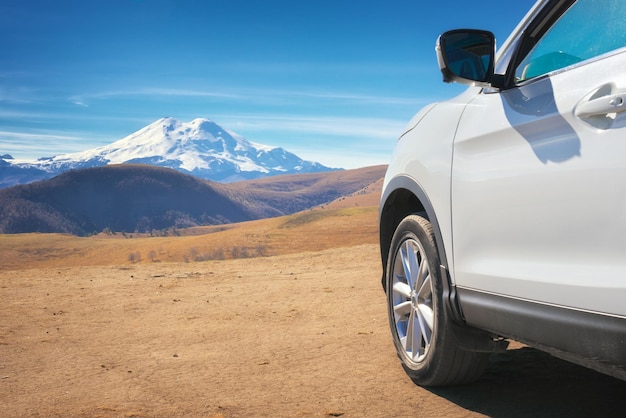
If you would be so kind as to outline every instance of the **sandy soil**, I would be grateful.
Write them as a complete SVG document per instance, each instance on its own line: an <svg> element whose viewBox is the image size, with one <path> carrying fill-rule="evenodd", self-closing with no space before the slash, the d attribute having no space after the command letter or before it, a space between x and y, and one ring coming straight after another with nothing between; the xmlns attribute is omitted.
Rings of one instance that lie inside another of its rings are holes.
<svg viewBox="0 0 626 418"><path fill-rule="evenodd" d="M393 350L379 278L378 249L374 243L319 251L257 258L187 263L146 263L130 265L36 268L1 271L0 289L0 416L87 416L120 417L177 416L228 417L253 416L343 416L347 417L426 416L466 417L481 416L552 416L575 417L622 416L626 403L626 384L517 344L506 352L493 356L487 375L474 385L428 391L413 384L403 372Z"/></svg>

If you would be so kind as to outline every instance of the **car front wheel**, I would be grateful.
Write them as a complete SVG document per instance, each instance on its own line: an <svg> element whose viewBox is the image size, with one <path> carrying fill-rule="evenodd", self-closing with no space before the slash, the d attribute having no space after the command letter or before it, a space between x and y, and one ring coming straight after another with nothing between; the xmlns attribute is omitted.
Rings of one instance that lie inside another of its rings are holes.
<svg viewBox="0 0 626 418"><path fill-rule="evenodd" d="M475 380L483 374L489 354L467 351L459 347L450 328L450 319L446 317L442 299L443 285L440 269L440 264L431 223L425 217L418 215L410 215L399 224L392 239L387 268L387 299L389 320L395 348L406 372L416 383L425 386L440 386L467 383Z"/></svg>

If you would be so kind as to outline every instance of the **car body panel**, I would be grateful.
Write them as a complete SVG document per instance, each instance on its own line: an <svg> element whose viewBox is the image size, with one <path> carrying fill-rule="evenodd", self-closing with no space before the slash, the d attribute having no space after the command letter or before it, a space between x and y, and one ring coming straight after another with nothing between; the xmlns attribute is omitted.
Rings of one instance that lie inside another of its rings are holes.
<svg viewBox="0 0 626 418"><path fill-rule="evenodd" d="M433 225L443 270L449 279L449 312L453 313L455 324L522 341L566 359L626 380L626 217L626 47L601 53L588 59L558 61L557 65L540 60L545 56L522 61L551 26L565 10L573 10L571 0L538 0L498 52L492 87L471 87L455 98L426 107L415 116L397 143L385 178L380 208L381 252L385 271L386 250L400 218L423 211ZM522 64L515 70L510 64L535 63L532 79L512 78L525 73ZM617 16L605 14L607 21L622 22ZM611 3L622 15L624 4ZM472 86L472 80L460 76L460 81ZM612 26L609 30L624 36L621 30ZM559 36L575 46L563 31ZM577 20L586 19L580 7Z"/></svg>
<svg viewBox="0 0 626 418"><path fill-rule="evenodd" d="M626 53L622 52L571 70L533 81L523 86L498 93L476 95L463 114L455 141L452 189L454 260L456 285L526 299L626 317L626 189L623 184L626 177L626 112L597 120L575 116L574 109L596 91L626 88Z"/></svg>
<svg viewBox="0 0 626 418"><path fill-rule="evenodd" d="M394 190L388 186L397 178L405 178L402 182L406 185L409 180L428 197L429 203L436 214L441 236L443 237L441 252L443 257L452 256L450 194L452 151L453 140L457 128L456 123L450 123L448 117L459 120L468 100L479 92L478 87L466 91L457 97L448 101L429 106L417 114L409 124L407 130L400 138L394 150L384 181L383 190L388 192ZM387 198L383 196L381 203L381 214ZM453 268L453 263L449 261L448 266Z"/></svg>

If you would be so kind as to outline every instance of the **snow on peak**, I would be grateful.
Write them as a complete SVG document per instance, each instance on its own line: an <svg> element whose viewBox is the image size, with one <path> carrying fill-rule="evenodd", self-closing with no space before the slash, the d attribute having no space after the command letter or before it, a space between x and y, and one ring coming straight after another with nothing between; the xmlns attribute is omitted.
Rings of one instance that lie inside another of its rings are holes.
<svg viewBox="0 0 626 418"><path fill-rule="evenodd" d="M227 130L211 120L204 118L198 118L188 122L182 122L174 118L162 118L127 136L108 145L76 153L59 155L49 158L43 158L31 165L52 174L72 169L112 164L133 163L144 163L172 168L208 179L220 181L231 181L261 177L274 174L325 171L332 170L315 162L305 161L281 148L254 143L241 136Z"/></svg>
<svg viewBox="0 0 626 418"><path fill-rule="evenodd" d="M105 146L77 153L55 156L50 160L57 162L72 160L86 161L96 158L101 159L111 164L117 164L132 161L179 161L179 168L189 171L211 168L207 157L211 157L235 161L241 158L238 154L252 151L256 147L244 138L237 135L234 136L217 124L207 119L199 118L187 123L169 117L160 119L120 140ZM244 159L242 169L246 170L264 170L257 166Z"/></svg>

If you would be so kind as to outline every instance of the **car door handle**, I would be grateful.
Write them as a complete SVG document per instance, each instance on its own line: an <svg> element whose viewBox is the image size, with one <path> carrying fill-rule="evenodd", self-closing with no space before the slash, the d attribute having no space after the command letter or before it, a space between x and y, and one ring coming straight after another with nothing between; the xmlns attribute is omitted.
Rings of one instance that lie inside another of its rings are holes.
<svg viewBox="0 0 626 418"><path fill-rule="evenodd" d="M595 116L607 115L613 113L618 113L626 111L626 92L620 92L615 94L611 94L583 102L578 105L575 112L576 116L580 118L587 118Z"/></svg>

